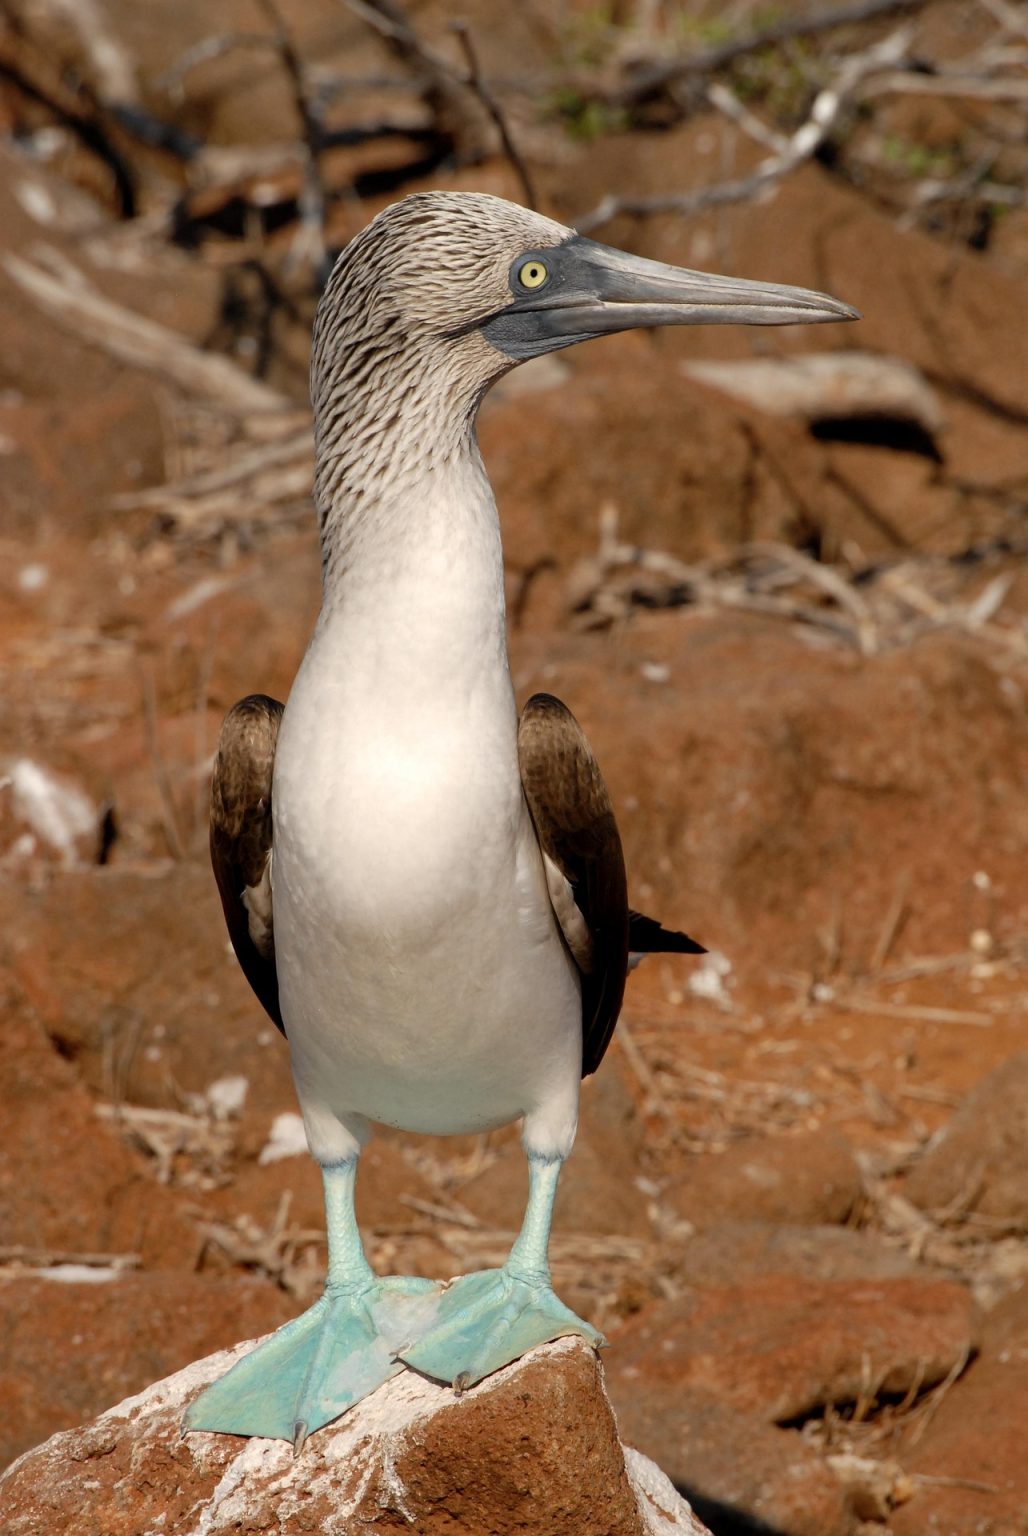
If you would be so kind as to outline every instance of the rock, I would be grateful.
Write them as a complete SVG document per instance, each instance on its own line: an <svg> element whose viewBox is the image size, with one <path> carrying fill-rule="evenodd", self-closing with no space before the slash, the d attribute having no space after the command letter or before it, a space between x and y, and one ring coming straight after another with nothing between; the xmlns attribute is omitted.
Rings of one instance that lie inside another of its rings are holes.
<svg viewBox="0 0 1028 1536"><path fill-rule="evenodd" d="M1009 1059L986 1076L971 1093L908 1176L904 1193L917 1205L926 1210L970 1212L1021 1222L1028 1220L1028 1050Z"/></svg>
<svg viewBox="0 0 1028 1536"><path fill-rule="evenodd" d="M969 1356L974 1346L971 1298L965 1289L950 1281L904 1278L869 1281L804 1281L792 1276L773 1276L693 1292L650 1308L612 1336L609 1372L616 1402L656 1389L701 1390L732 1406L757 1414L766 1422L789 1422L862 1397L931 1387Z"/></svg>
<svg viewBox="0 0 1028 1536"><path fill-rule="evenodd" d="M995 1308L983 1321L981 1353L962 1378L944 1396L918 1439L921 1426L915 1414L905 1444L897 1452L917 1491L908 1504L890 1515L894 1536L1013 1536L1028 1529L1028 1460L1025 1455L1024 1427L1028 1420L1028 1286L1023 1286Z"/></svg>
<svg viewBox="0 0 1028 1536"><path fill-rule="evenodd" d="M363 1530L413 1530L428 1536L459 1530L496 1536L537 1530L551 1536L704 1536L703 1528L666 1478L646 1458L622 1448L595 1355L581 1340L562 1340L533 1352L461 1396L408 1371L395 1378L340 1420L312 1437L298 1460L286 1442L197 1433L180 1438L181 1414L190 1400L249 1346L209 1357L125 1401L85 1427L56 1435L15 1464L0 1483L0 1511L6 1536L37 1536L42 1529L68 1536L133 1536L158 1528L163 1536L274 1531L340 1536Z"/></svg>
<svg viewBox="0 0 1028 1536"><path fill-rule="evenodd" d="M959 951L967 945L967 884L989 849L988 873L997 889L1022 890L1028 822L1025 709L964 638L940 633L874 658L873 666L836 650L801 648L789 628L737 614L682 618L638 612L600 665L587 635L558 633L543 643L515 637L514 665L520 691L547 688L568 700L586 731L609 784L639 902L729 957L742 980L757 965L809 971L816 961L825 912L844 892L847 934L861 936L856 953L867 954L895 895L895 864L875 857L880 847L893 845L918 897L903 936L911 955ZM668 668L668 682L640 687L640 668L653 662ZM629 982L630 1001L658 966L648 961ZM670 962L678 987L684 986L685 965ZM957 760L963 769L956 778L946 766ZM664 547L640 536L643 548Z"/></svg>
<svg viewBox="0 0 1028 1536"><path fill-rule="evenodd" d="M899 358L850 351L725 362L687 362L682 365L686 375L775 416L795 415L810 422L887 419L917 425L928 437L940 432L945 424L939 400L919 370Z"/></svg>
<svg viewBox="0 0 1028 1536"><path fill-rule="evenodd" d="M696 1155L686 1164L686 1172L665 1189L662 1200L675 1214L701 1229L728 1219L802 1224L843 1223L855 1212L863 1197L861 1172L846 1140L831 1127L827 1126L797 1135L745 1139L718 1153Z"/></svg>
<svg viewBox="0 0 1028 1536"><path fill-rule="evenodd" d="M696 1233L684 1242L678 1255L666 1253L674 1279L689 1286L724 1286L767 1275L790 1275L807 1280L868 1280L917 1274L917 1265L903 1252L869 1230L835 1226L781 1226L759 1221L729 1221Z"/></svg>
<svg viewBox="0 0 1028 1536"><path fill-rule="evenodd" d="M698 1513L715 1530L775 1531L793 1536L850 1536L855 1522L838 1479L797 1432L769 1426L753 1415L740 1412L706 1393L663 1384L648 1384L644 1393L622 1389L615 1378L610 1387L621 1433L660 1465Z"/></svg>
<svg viewBox="0 0 1028 1536"><path fill-rule="evenodd" d="M14 989L0 994L4 1020L4 1069L0 1076L0 1120L5 1128L0 1150L0 1248L136 1255L152 1267L181 1263L183 1251L192 1256L196 1243L195 1227L176 1192L159 1188L144 1160L131 1150L115 1129L99 1121L73 1066L57 1052L27 1001Z"/></svg>
<svg viewBox="0 0 1028 1536"><path fill-rule="evenodd" d="M240 1275L214 1276L175 1272L117 1274L93 1268L89 1278L73 1269L57 1269L4 1281L0 1286L3 1323L0 1332L0 1398L5 1410L0 1421L0 1466L57 1428L74 1425L130 1392L134 1392L206 1352L234 1342L242 1331L255 1334L277 1326L301 1310L297 1301L270 1283Z"/></svg>
<svg viewBox="0 0 1028 1536"><path fill-rule="evenodd" d="M260 1115L295 1107L286 1049L278 1032L261 1012L230 953L213 878L206 857L143 873L114 867L71 872L35 891L0 885L0 919L19 935L11 969L62 1056L74 1063L84 1084L98 1094L148 1106L180 1108L182 1093L203 1095L212 1082L243 1070L248 1082L246 1112ZM60 933L61 966L53 965L54 933Z"/></svg>

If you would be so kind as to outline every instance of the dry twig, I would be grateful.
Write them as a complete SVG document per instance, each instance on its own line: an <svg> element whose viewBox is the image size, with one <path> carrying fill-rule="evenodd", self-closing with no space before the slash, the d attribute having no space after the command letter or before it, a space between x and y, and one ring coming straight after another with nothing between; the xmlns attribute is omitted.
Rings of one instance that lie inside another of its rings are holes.
<svg viewBox="0 0 1028 1536"><path fill-rule="evenodd" d="M905 27L863 52L846 56L831 84L817 93L805 122L791 135L785 145L763 161L751 175L684 193L639 198L610 195L575 221L576 228L585 234L619 216L647 217L669 213L688 216L708 209L758 199L816 154L834 129L845 109L850 105L858 87L873 72L898 67L906 55L910 37Z"/></svg>
<svg viewBox="0 0 1028 1536"><path fill-rule="evenodd" d="M227 358L205 354L178 335L155 322L130 311L98 293L75 267L61 278L20 256L6 255L2 262L9 275L46 313L79 336L83 336L130 365L153 371L186 391L213 400L224 409L242 412L278 411L288 406L285 398L262 383L249 377ZM68 281L73 272L78 280Z"/></svg>
<svg viewBox="0 0 1028 1536"><path fill-rule="evenodd" d="M468 84L478 97L496 127L504 152L520 181L524 200L527 206L533 209L538 207L537 195L530 172L515 143L505 116L494 94L484 79L467 22L455 22L452 27L463 51L468 68Z"/></svg>
<svg viewBox="0 0 1028 1536"><path fill-rule="evenodd" d="M812 36L844 26L860 24L900 13L921 10L928 0L859 0L855 4L831 7L801 16L789 16L750 33L685 58L674 59L636 71L634 77L621 87L602 98L611 106L633 108L664 93L684 79L711 75L744 57L798 39Z"/></svg>

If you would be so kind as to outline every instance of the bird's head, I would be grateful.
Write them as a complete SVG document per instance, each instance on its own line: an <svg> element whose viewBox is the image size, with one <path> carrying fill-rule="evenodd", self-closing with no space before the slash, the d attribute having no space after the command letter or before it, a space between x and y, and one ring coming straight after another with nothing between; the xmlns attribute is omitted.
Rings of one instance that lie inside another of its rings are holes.
<svg viewBox="0 0 1028 1536"><path fill-rule="evenodd" d="M434 192L411 195L381 212L343 251L326 286L315 327L312 380L316 408L339 371L355 380L405 354L411 367L440 371L437 382L461 380L471 400L517 363L594 337L639 327L709 323L780 324L853 319L857 312L827 295L795 287L731 278L664 265L592 241L554 221L499 198L475 193Z"/></svg>

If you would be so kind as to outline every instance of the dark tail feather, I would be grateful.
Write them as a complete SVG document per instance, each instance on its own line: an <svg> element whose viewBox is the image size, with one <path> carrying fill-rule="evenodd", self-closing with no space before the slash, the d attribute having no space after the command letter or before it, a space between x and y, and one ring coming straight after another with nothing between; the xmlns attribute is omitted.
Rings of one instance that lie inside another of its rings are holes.
<svg viewBox="0 0 1028 1536"><path fill-rule="evenodd" d="M678 953L703 954L708 952L705 947L681 932L665 929L657 920L632 911L629 914L629 951L639 954L648 953Z"/></svg>

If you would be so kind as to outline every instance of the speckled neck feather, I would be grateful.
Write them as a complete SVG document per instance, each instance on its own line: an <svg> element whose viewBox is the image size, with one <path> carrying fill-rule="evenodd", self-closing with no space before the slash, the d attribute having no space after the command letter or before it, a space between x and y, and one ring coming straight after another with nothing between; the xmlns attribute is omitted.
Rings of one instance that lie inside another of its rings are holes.
<svg viewBox="0 0 1028 1536"><path fill-rule="evenodd" d="M316 444L315 494L319 520L326 599L372 546L394 542L410 531L425 490L439 477L465 469L477 480L480 469L474 435L475 412L487 387L514 365L481 337L474 324L508 305L510 264L526 249L562 243L572 232L553 221L484 194L434 194L411 197L385 210L347 246L337 262L320 303L314 329L311 375Z"/></svg>

